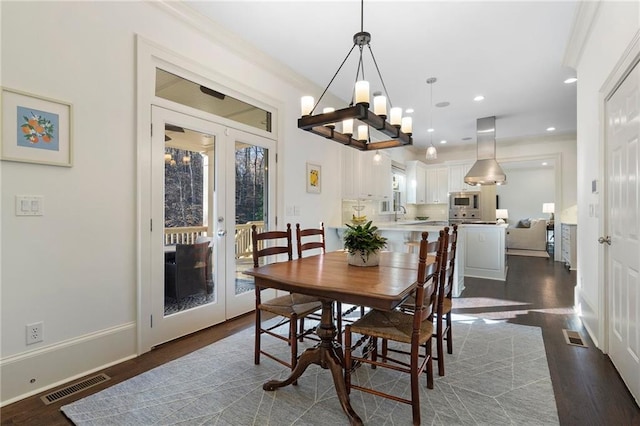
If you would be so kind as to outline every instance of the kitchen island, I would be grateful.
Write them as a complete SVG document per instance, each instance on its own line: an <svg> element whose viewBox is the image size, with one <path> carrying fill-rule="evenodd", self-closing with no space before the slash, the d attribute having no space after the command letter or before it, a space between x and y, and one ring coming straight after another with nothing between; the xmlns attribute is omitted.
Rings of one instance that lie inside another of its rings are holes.
<svg viewBox="0 0 640 426"><path fill-rule="evenodd" d="M411 220L391 222L382 222L374 223L378 228L380 234L388 239L386 250L398 252L413 252L417 253L417 247L407 243L419 243L422 232L429 232L428 240L433 241L437 240L439 233L448 223L442 222ZM459 231L458 236L458 246L456 258L456 265L454 271L454 283L452 293L453 297L458 297L464 288L464 275L459 273L461 266L465 264L461 259L461 252L460 247L464 245L463 237ZM345 225L336 227L329 227L329 229L334 229L337 234L340 241L342 241L344 232L346 229Z"/></svg>
<svg viewBox="0 0 640 426"><path fill-rule="evenodd" d="M506 251L506 224L482 223L484 224L461 224L458 228L458 240L456 254L456 263L454 273L453 297L459 297L465 287L464 280L465 276L470 277L504 281L508 270ZM439 231L448 226L446 222L420 221L399 221L397 222L383 222L375 223L383 237L388 238L388 251L406 252L412 250L410 242L419 242L421 232L429 232L428 241L435 241L438 237ZM341 242L346 226L328 227L334 229Z"/></svg>

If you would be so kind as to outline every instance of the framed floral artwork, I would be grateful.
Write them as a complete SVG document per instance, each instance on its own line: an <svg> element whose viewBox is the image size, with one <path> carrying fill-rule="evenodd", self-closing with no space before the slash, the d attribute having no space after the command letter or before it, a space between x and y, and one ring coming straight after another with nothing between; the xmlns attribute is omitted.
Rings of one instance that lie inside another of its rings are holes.
<svg viewBox="0 0 640 426"><path fill-rule="evenodd" d="M307 173L306 182L306 189L308 193L321 193L321 166L309 163L306 163L306 175Z"/></svg>
<svg viewBox="0 0 640 426"><path fill-rule="evenodd" d="M1 129L2 140L0 154L2 160L71 167L73 162L72 141L72 123L73 109L70 103L2 87L1 96L2 113L1 122Z"/></svg>

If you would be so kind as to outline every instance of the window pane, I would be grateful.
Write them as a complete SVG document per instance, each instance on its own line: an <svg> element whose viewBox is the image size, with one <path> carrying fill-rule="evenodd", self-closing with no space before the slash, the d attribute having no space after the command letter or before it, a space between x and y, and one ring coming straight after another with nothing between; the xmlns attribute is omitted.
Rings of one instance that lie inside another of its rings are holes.
<svg viewBox="0 0 640 426"><path fill-rule="evenodd" d="M160 69L156 67L156 85L155 94L159 97L222 117L269 132L272 132L271 119L271 113L225 94L211 89Z"/></svg>

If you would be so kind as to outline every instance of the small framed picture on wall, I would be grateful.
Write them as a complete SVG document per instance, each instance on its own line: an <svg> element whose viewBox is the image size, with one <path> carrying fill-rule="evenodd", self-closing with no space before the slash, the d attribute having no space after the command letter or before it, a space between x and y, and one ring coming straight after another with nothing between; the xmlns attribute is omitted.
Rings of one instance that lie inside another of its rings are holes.
<svg viewBox="0 0 640 426"><path fill-rule="evenodd" d="M2 141L0 155L2 160L72 167L72 105L69 103L3 87L1 93L2 117Z"/></svg>
<svg viewBox="0 0 640 426"><path fill-rule="evenodd" d="M321 166L316 164L306 163L306 191L309 193L321 193Z"/></svg>

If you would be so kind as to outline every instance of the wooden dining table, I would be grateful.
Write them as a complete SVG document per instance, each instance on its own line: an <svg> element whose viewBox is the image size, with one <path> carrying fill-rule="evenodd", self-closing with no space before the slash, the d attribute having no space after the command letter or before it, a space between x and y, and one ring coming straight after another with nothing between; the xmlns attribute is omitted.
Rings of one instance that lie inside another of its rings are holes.
<svg viewBox="0 0 640 426"><path fill-rule="evenodd" d="M321 342L314 347L305 350L301 355L297 365L288 378L282 381L272 380L263 385L263 390L270 391L292 384L300 377L309 365L316 364L331 371L336 391L342 408L352 425L362 425L361 419L351 406L344 379L344 353L341 345L336 339L337 334L333 314L333 302L338 301L349 304L367 306L374 309L390 311L397 307L416 287L418 255L398 252L381 252L379 267L358 267L347 264L347 252L337 251L285 262L273 263L246 270L245 274L253 276L257 286L316 296L322 301L321 320L316 332ZM430 255L427 261L435 261Z"/></svg>

